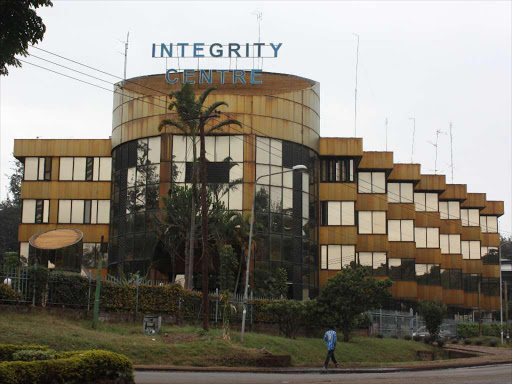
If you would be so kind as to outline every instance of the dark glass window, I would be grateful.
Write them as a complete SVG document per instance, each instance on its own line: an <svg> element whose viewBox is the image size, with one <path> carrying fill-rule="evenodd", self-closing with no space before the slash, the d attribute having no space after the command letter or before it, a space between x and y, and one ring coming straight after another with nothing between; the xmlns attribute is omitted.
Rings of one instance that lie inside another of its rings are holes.
<svg viewBox="0 0 512 384"><path fill-rule="evenodd" d="M43 221L43 214L44 200L36 200L35 220L35 223L42 223Z"/></svg>
<svg viewBox="0 0 512 384"><path fill-rule="evenodd" d="M93 179L94 160L94 157L87 157L86 160L86 180L88 181L92 181Z"/></svg>
<svg viewBox="0 0 512 384"><path fill-rule="evenodd" d="M401 265L402 279L404 281L414 281L415 279L415 259L401 259L401 262L402 266Z"/></svg>
<svg viewBox="0 0 512 384"><path fill-rule="evenodd" d="M481 279L481 275L479 274L464 274L463 272L463 279L464 291L467 292L478 292L478 283Z"/></svg>
<svg viewBox="0 0 512 384"><path fill-rule="evenodd" d="M207 183L229 183L229 172L232 165L228 162L206 162L206 175ZM192 183L192 162L186 162L185 181L187 183ZM198 165L198 172L200 172L200 168Z"/></svg>
<svg viewBox="0 0 512 384"><path fill-rule="evenodd" d="M91 209L92 201L90 200L85 200L84 203L84 223L86 224L90 224L91 222Z"/></svg>
<svg viewBox="0 0 512 384"><path fill-rule="evenodd" d="M47 181L51 180L52 159L51 157L47 157L45 158L44 167L44 180L48 180Z"/></svg>
<svg viewBox="0 0 512 384"><path fill-rule="evenodd" d="M331 158L322 158L320 164L321 162L321 182L354 182L354 158L336 157Z"/></svg>

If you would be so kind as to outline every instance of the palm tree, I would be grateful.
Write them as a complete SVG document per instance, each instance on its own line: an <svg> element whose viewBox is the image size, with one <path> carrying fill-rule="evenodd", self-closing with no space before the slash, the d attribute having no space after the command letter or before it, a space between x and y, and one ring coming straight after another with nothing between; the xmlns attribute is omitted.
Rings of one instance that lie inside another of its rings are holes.
<svg viewBox="0 0 512 384"><path fill-rule="evenodd" d="M193 159L192 168L192 195L190 229L190 234L188 252L185 258L185 288L190 290L193 289L194 249L195 242L196 216L196 207L198 195L197 187L198 179L197 155L196 142L201 131L209 123L209 128L205 130L205 134L211 134L215 132L220 131L222 127L235 124L241 127L241 123L235 119L227 119L210 124L211 120L219 116L217 109L222 106L228 107L227 103L222 101L218 101L204 108L204 104L208 95L216 89L215 87L209 87L196 99L192 85L185 83L179 91L175 91L170 94L171 102L168 108L171 112L175 110L177 114L177 119L164 119L159 125L158 129L160 132L166 127L174 127L183 134L191 138L192 142ZM202 247L206 247L205 243Z"/></svg>

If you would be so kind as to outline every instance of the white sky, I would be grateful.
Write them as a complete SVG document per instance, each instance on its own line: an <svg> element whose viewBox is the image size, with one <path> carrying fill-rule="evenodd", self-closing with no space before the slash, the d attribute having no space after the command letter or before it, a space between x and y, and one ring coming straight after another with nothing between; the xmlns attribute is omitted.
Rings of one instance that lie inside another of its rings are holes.
<svg viewBox="0 0 512 384"><path fill-rule="evenodd" d="M261 42L283 42L278 59L264 61L263 70L299 75L319 81L321 85L321 136L352 136L354 132L354 102L356 39L353 33L360 34L357 136L364 137L364 150L385 150L385 118L389 119L388 150L394 151L394 162L411 162L412 117L416 118L414 161L422 164L422 173L433 173L435 149L428 141L434 142L436 129L448 133L449 121L453 121L455 175L454 182L468 184L468 192L486 192L488 200L505 200L506 215L500 219L500 228L507 236L512 230L511 168L512 40L511 1L341 2L220 2L56 1L53 8L38 10L48 29L39 47L119 76L123 75L122 41L130 30L128 77L165 72L165 60L151 58L151 44L165 42L245 43L258 41L258 28L254 11L262 11ZM112 93L25 64L22 69L10 68L10 76L0 78L1 169L2 179L0 194L5 198L7 178L3 175L12 167L13 138L108 138L111 131ZM449 135L440 135L438 169L449 176L450 147ZM30 49L32 54L84 71L112 82L118 80L58 59L36 49ZM111 85L53 66L34 57L25 60L113 89ZM201 68L228 67L229 59L201 60ZM197 68L197 60L180 61L181 68ZM252 68L251 60L238 61L239 68ZM176 68L178 63L168 60L168 67Z"/></svg>

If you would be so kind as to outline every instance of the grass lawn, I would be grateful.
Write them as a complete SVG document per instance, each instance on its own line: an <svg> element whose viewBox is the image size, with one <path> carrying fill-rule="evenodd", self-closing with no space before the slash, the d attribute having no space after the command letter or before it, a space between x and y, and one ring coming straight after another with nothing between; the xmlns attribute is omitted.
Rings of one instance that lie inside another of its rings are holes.
<svg viewBox="0 0 512 384"><path fill-rule="evenodd" d="M53 349L60 351L91 349L103 349L124 354L130 358L134 364L149 364L199 366L247 366L254 365L257 358L263 355L263 349L274 354L292 355L292 364L296 366L321 366L326 351L323 339L299 338L294 340L262 334L246 333L243 345L239 342L239 333L232 332L232 342L221 340L222 331L216 328L205 334L200 328L189 326L181 327L163 326L160 334L153 336L142 335L142 325L138 323L118 323L112 324L100 323L98 331L92 329L90 320L70 320L45 314L31 313L27 314L13 313L2 313L0 317L0 344L33 344L46 345ZM415 361L417 350L430 350L434 347L417 342L394 339L382 339L366 337L352 338L350 343L337 342L336 356L338 360L349 365L386 364L384 363Z"/></svg>

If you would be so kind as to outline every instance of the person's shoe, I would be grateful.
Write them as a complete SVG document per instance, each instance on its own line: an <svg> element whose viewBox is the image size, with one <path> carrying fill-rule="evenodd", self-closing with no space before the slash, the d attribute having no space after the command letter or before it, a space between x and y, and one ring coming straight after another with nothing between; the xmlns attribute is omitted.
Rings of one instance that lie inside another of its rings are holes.
<svg viewBox="0 0 512 384"><path fill-rule="evenodd" d="M335 366L337 368L339 368L339 363L336 363Z"/></svg>
<svg viewBox="0 0 512 384"><path fill-rule="evenodd" d="M323 369L327 369L328 367L329 366L325 365L324 364Z"/></svg>

